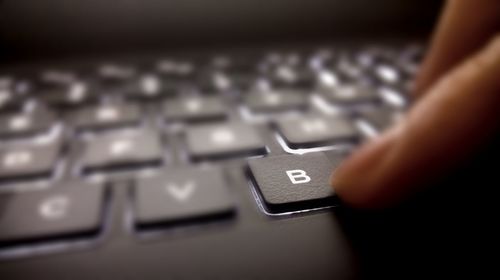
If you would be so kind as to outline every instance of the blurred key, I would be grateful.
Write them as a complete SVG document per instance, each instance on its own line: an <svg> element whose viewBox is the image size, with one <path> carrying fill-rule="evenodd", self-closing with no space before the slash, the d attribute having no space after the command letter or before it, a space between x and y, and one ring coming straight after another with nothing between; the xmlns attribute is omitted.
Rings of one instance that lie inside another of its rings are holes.
<svg viewBox="0 0 500 280"><path fill-rule="evenodd" d="M55 107L62 108L68 108L90 103L97 101L97 96L90 91L87 85L80 83L75 83L67 87L60 89L47 91L43 93L40 93L40 98L48 104Z"/></svg>
<svg viewBox="0 0 500 280"><path fill-rule="evenodd" d="M353 59L344 56L337 61L336 64L332 70L343 82L354 82L360 80L365 73L365 69L364 68L351 60Z"/></svg>
<svg viewBox="0 0 500 280"><path fill-rule="evenodd" d="M221 170L217 168L202 169L198 168L184 168L178 169L167 170L153 177L139 178L135 188L135 197L134 206L136 213L136 225L139 227L145 227L159 225L169 225L179 223L193 222L193 223L225 217L229 216L234 210L234 204L228 193L227 186Z"/></svg>
<svg viewBox="0 0 500 280"><path fill-rule="evenodd" d="M376 90L376 89L361 85L341 85L339 86L325 87L321 89L321 91L326 99L335 104L342 105L350 105L359 104L372 103L380 101L380 98Z"/></svg>
<svg viewBox="0 0 500 280"><path fill-rule="evenodd" d="M193 160L214 159L218 159L232 157L247 156L263 154L267 151L264 143L260 136L254 128L246 124L238 122L224 124L195 126L188 129L186 133L188 151Z"/></svg>
<svg viewBox="0 0 500 280"><path fill-rule="evenodd" d="M0 205L2 205L2 215L0 215L0 245L8 246L19 243L79 237L97 234L101 227L103 217L105 189L102 185L83 182L66 182L48 189L26 192L4 194L0 195Z"/></svg>
<svg viewBox="0 0 500 280"><path fill-rule="evenodd" d="M217 73L213 72L210 68L210 70L206 70L200 71L197 75L195 79L195 85L200 91L205 92L215 92L219 90L219 88L217 82Z"/></svg>
<svg viewBox="0 0 500 280"><path fill-rule="evenodd" d="M0 112L4 112L19 111L23 107L24 101L22 97L18 96L13 92L9 89L4 89L0 88Z"/></svg>
<svg viewBox="0 0 500 280"><path fill-rule="evenodd" d="M59 143L48 143L50 144L36 145L29 145L25 144L21 145L17 145L10 147L4 147L0 149L0 181L24 180L48 177L53 173L60 149Z"/></svg>
<svg viewBox="0 0 500 280"><path fill-rule="evenodd" d="M76 74L70 71L57 70L51 69L53 70L47 70L41 73L39 78L37 81L37 87L45 89L56 89L65 86L69 85L77 80Z"/></svg>
<svg viewBox="0 0 500 280"><path fill-rule="evenodd" d="M365 120L371 125L379 132L384 130L396 122L400 116L400 114L393 110L385 107L375 109L371 110L367 110L360 112L361 119Z"/></svg>
<svg viewBox="0 0 500 280"><path fill-rule="evenodd" d="M213 58L210 64L216 69L219 70L224 71L228 73L248 73L257 71L256 62L257 58L254 54L250 54L246 53L247 54L230 57L222 55L217 56Z"/></svg>
<svg viewBox="0 0 500 280"><path fill-rule="evenodd" d="M226 117L226 112L228 109L220 97L187 97L173 100L166 100L163 106L164 115L168 121L178 121L195 122L204 121L221 120Z"/></svg>
<svg viewBox="0 0 500 280"><path fill-rule="evenodd" d="M166 97L170 97L174 95L178 90L178 83L174 81L167 80L163 80L158 77L154 75L145 75L140 78L138 82L131 85L130 88L126 89L126 95L128 98L145 101L149 100L153 100Z"/></svg>
<svg viewBox="0 0 500 280"><path fill-rule="evenodd" d="M390 65L384 64L380 65L377 65L375 69L375 74L379 80L383 83L387 85L394 85L398 84L401 80L401 75L398 70L394 67Z"/></svg>
<svg viewBox="0 0 500 280"><path fill-rule="evenodd" d="M110 64L103 65L97 70L99 78L99 84L101 89L106 90L114 90L119 89L123 86L128 84L130 80L136 76L136 71L133 67L124 65Z"/></svg>
<svg viewBox="0 0 500 280"><path fill-rule="evenodd" d="M157 133L150 131L137 131L134 133L116 132L98 136L87 143L82 160L83 170L87 173L98 171L106 171L159 165L162 161L162 149L159 136Z"/></svg>
<svg viewBox="0 0 500 280"><path fill-rule="evenodd" d="M302 110L306 108L308 104L308 95L302 91L298 90L272 90L268 91L257 91L249 93L245 97L244 103L250 110L254 112L261 113L280 112L290 110Z"/></svg>
<svg viewBox="0 0 500 280"><path fill-rule="evenodd" d="M165 60L161 60L157 65L157 70L159 75L166 79L175 81L184 80L188 79L193 77L196 71L194 66L192 62L187 61L183 61L167 59Z"/></svg>
<svg viewBox="0 0 500 280"><path fill-rule="evenodd" d="M46 111L37 111L32 113L28 113L12 114L0 116L0 138L22 137L31 136L42 133L48 132L51 126L55 123L55 119L54 115Z"/></svg>
<svg viewBox="0 0 500 280"><path fill-rule="evenodd" d="M358 138L358 132L351 121L343 117L305 116L299 118L285 119L277 121L278 129L287 143L291 148L309 148L321 146L325 146L340 143L348 143L355 142Z"/></svg>
<svg viewBox="0 0 500 280"><path fill-rule="evenodd" d="M239 90L244 91L250 90L251 89L257 85L259 78L259 77L255 72L235 72L237 73L232 72L228 74L229 81L232 87Z"/></svg>
<svg viewBox="0 0 500 280"><path fill-rule="evenodd" d="M249 160L250 175L253 182L260 192L262 198L268 210L274 213L310 209L330 205L333 203L332 197L334 192L329 183L329 179L334 165L321 153L311 153L303 155L287 155L255 159Z"/></svg>
<svg viewBox="0 0 500 280"><path fill-rule="evenodd" d="M272 77L272 83L274 87L299 88L305 89L309 89L313 87L316 82L316 78L313 72L306 68L301 68L293 67L286 65L279 65L275 70Z"/></svg>
<svg viewBox="0 0 500 280"><path fill-rule="evenodd" d="M95 130L136 125L140 122L141 112L139 106L135 104L111 104L109 105L93 106L81 109L74 114L74 124L77 129L84 130Z"/></svg>

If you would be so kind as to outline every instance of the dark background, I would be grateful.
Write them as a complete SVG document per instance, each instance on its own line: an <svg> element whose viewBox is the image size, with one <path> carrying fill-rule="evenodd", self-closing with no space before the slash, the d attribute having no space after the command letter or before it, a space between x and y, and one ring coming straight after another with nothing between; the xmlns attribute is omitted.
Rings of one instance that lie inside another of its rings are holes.
<svg viewBox="0 0 500 280"><path fill-rule="evenodd" d="M368 1L364 0L203 0L116 0L112 1L94 0L0 0L0 52L4 59L64 56L81 54L152 51L186 48L201 48L233 45L244 46L266 42L315 42L355 36L396 36L420 33L428 34L439 11L441 1L393 0Z"/></svg>

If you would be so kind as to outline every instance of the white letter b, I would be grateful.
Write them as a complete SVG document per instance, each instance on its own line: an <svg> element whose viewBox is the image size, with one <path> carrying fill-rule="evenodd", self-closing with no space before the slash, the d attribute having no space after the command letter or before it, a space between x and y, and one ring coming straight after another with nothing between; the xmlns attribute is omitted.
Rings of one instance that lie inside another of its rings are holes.
<svg viewBox="0 0 500 280"><path fill-rule="evenodd" d="M298 170L287 170L286 173L293 184L299 184L306 183L311 181L311 179L306 173L304 170L300 170L296 169Z"/></svg>

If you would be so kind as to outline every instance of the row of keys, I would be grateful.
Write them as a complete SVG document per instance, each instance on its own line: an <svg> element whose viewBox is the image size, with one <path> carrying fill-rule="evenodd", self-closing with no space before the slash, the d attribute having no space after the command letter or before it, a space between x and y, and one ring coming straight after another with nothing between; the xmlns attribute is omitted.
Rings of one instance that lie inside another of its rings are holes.
<svg viewBox="0 0 500 280"><path fill-rule="evenodd" d="M202 91L216 92L230 88L235 88L246 92L254 88L264 81L276 89L286 88L305 89L314 89L321 80L321 73L328 72L336 76L340 83L355 84L368 81L372 86L381 84L403 90L407 87L407 83L416 71L422 51L422 47L414 47L401 51L380 49L375 48L357 51L352 54L341 52L322 51L305 60L298 54L289 56L277 54L267 56L262 59L243 59L244 63L239 63L237 58L229 58L219 59L211 65L202 66L191 62L161 61L152 69L140 71L131 66L107 65L100 67L96 73L90 75L67 71L46 71L41 73L39 78L3 78L0 90L0 109L11 107L29 95L40 99L52 106L63 108L95 101L99 97L98 93L113 93L117 92L134 99L147 99L170 96L184 88L197 88Z"/></svg>
<svg viewBox="0 0 500 280"><path fill-rule="evenodd" d="M342 104L345 98L342 97L355 97L359 95L368 99L372 99L376 98L376 85L370 84L363 86L364 83L353 82L347 83L343 83L339 82L338 75L322 73L321 77L318 77L318 82L311 86L302 88L292 87L278 87L271 90L265 90L258 88L253 89L242 92L243 98L250 98L247 101L249 107L253 107L252 105L255 100L259 103L279 103L279 96L289 96L292 100L303 97L301 93L308 93L317 90L324 92L326 97L333 102ZM77 106L85 106L97 104L103 95L116 96L105 91L89 89L80 83L68 86L64 85L59 89L46 92L38 93L33 98L50 107L63 110ZM143 94L147 97L163 97L169 99L178 95L182 95L183 91L178 90L172 91L176 94L159 94L149 96L147 88L130 90L125 88L118 91L122 95L133 97L126 100L135 101ZM334 84L326 84L323 80L322 76L327 76L334 80ZM17 104L20 105L25 101L31 100L28 98L24 100L18 100ZM406 91L400 86L393 86L400 91ZM348 100L357 100L352 98L348 98ZM200 91L205 94L207 91ZM333 99L329 99L330 95ZM192 91L185 91L188 93ZM214 91L208 91L209 93Z"/></svg>
<svg viewBox="0 0 500 280"><path fill-rule="evenodd" d="M101 183L91 182L74 181L59 184L47 189L18 193L0 194L0 205L4 206L0 221L0 245L10 245L25 242L51 240L61 238L94 236L102 231L104 221L106 198L110 195L107 187ZM192 167L165 170L158 173L136 178L132 191L134 220L135 228L139 230L177 225L232 217L236 210L236 205L227 184L223 170L215 167ZM272 213L281 213L289 211L297 211L333 205L333 190L329 187L328 178L334 164L321 153L315 153L301 156L290 155L256 159L249 161L250 177L262 198L267 209ZM23 219L18 219L21 212Z"/></svg>
<svg viewBox="0 0 500 280"><path fill-rule="evenodd" d="M138 126L141 121L143 113L142 108L139 104L127 102L128 103L114 103L95 106L89 106L70 112L66 121L77 130L101 130L131 126ZM222 120L227 119L227 112L230 107L221 97L213 96L199 96L175 99L164 102L161 110L165 120L171 122L204 122ZM0 138L12 138L31 137L35 135L48 132L58 120L54 114L47 110L40 109L32 112L7 114L0 115ZM309 105L309 95L299 91L290 90L286 91L279 91L257 92L245 96L243 104L254 113L273 113L293 111L305 111ZM336 88L323 88L322 93L325 98L335 104L349 105L375 103L380 100L379 94L375 91L366 87L338 87Z"/></svg>
<svg viewBox="0 0 500 280"><path fill-rule="evenodd" d="M134 169L146 167L158 167L164 164L164 150L161 136L156 131L147 129L117 131L94 135L83 139L83 150L78 162L82 172L86 174L124 169ZM201 161L260 155L265 155L267 151L266 144L260 133L254 126L240 122L228 122L212 124L193 125L185 129L181 135L185 145L185 151L191 161ZM362 137L361 133L350 119L340 116L324 116L312 114L307 114L299 117L279 118L274 123L277 132L291 149L311 148L344 143L353 144L359 141ZM12 180L45 177L50 177L56 165L61 147L60 142L37 144L24 143L0 148L0 180ZM377 116L373 111L365 114ZM382 121L375 119L378 124Z"/></svg>

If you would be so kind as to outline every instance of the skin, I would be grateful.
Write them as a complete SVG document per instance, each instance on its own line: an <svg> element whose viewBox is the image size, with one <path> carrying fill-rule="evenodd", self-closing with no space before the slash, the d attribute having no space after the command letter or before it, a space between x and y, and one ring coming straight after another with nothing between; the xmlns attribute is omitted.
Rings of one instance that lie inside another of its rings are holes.
<svg viewBox="0 0 500 280"><path fill-rule="evenodd" d="M446 4L431 43L431 46L417 77L414 91L415 103L403 120L375 139L363 145L337 169L332 173L331 184L336 192L345 203L357 208L382 208L392 206L402 201L418 191L420 187L428 185L444 174L449 173L461 163L465 161L500 129L500 116L498 112L500 103L500 0L450 0Z"/></svg>

